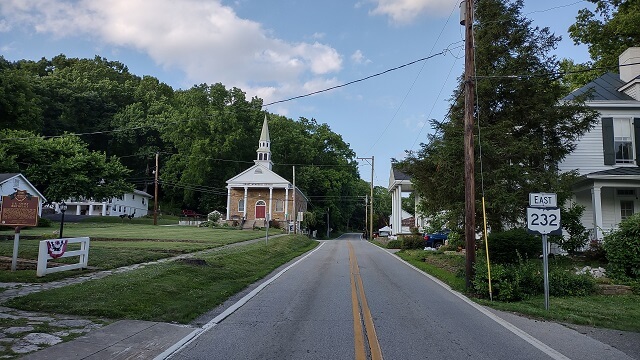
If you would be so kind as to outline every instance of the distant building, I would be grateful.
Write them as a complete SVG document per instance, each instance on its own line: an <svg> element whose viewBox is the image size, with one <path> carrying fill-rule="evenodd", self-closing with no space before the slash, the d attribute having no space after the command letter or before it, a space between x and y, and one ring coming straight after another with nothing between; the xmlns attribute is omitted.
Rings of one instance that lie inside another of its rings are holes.
<svg viewBox="0 0 640 360"><path fill-rule="evenodd" d="M65 200L67 207L66 214L97 216L119 216L124 215L134 217L140 217L148 215L150 201L154 196L142 191L134 190L133 192L124 194L120 197L114 197L106 201L101 202L84 199L71 199ZM55 203L55 211L59 213L59 205Z"/></svg>
<svg viewBox="0 0 640 360"><path fill-rule="evenodd" d="M294 214L307 211L307 198L299 189L295 189L289 181L272 171L271 145L267 120L265 115L257 152L257 158L253 166L227 181L228 194L226 219L230 225L243 224L243 228L262 227L266 225L267 214L270 214L271 220L278 222L283 229L293 225Z"/></svg>

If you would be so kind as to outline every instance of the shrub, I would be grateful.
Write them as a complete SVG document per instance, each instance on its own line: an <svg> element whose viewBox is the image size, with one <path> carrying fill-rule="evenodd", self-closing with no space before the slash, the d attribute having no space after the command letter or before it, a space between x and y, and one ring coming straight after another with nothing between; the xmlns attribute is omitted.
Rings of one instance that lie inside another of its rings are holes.
<svg viewBox="0 0 640 360"><path fill-rule="evenodd" d="M447 239L447 244L445 249L443 250L457 250L460 246L460 248L464 248L464 240L460 233L459 233L455 231L451 231L448 236Z"/></svg>
<svg viewBox="0 0 640 360"><path fill-rule="evenodd" d="M392 240L388 242L386 247L389 249L398 249L402 248L403 241L401 240Z"/></svg>
<svg viewBox="0 0 640 360"><path fill-rule="evenodd" d="M640 212L622 221L617 229L604 237L604 247L609 264L606 272L612 277L618 279L640 279Z"/></svg>
<svg viewBox="0 0 640 360"><path fill-rule="evenodd" d="M421 249L425 247L425 243L423 237L419 235L409 235L407 236L403 236L402 241L401 249L405 250L406 249Z"/></svg>
<svg viewBox="0 0 640 360"><path fill-rule="evenodd" d="M582 224L581 219L585 209L584 206L573 203L570 207L561 209L562 228L568 233L568 237L562 236L551 236L550 241L557 243L561 248L570 254L574 254L581 249L587 244L589 237L589 231Z"/></svg>
<svg viewBox="0 0 640 360"><path fill-rule="evenodd" d="M596 292L596 284L595 279L591 276L586 274L578 275L573 273L572 271L560 269L549 269L549 294L552 296L585 296Z"/></svg>
<svg viewBox="0 0 640 360"><path fill-rule="evenodd" d="M213 211L207 215L207 220L212 222L215 223L216 223L221 219L222 215L219 211L215 210Z"/></svg>
<svg viewBox="0 0 640 360"><path fill-rule="evenodd" d="M597 261L602 262L606 260L606 252L604 247L602 241L596 239L592 239L589 244L588 249L584 253L585 258L588 260Z"/></svg>
<svg viewBox="0 0 640 360"><path fill-rule="evenodd" d="M527 233L527 229L517 228L502 232L492 233L488 239L488 246L491 263L504 264L517 263L520 257L526 259L536 258L542 249L542 244L538 237Z"/></svg>
<svg viewBox="0 0 640 360"><path fill-rule="evenodd" d="M52 225L52 221L46 218L38 217L37 227L51 227Z"/></svg>

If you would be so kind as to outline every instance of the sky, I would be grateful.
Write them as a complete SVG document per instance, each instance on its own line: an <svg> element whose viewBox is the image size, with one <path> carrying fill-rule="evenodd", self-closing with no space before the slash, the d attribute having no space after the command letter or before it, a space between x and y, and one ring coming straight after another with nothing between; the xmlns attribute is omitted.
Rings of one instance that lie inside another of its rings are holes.
<svg viewBox="0 0 640 360"><path fill-rule="evenodd" d="M446 115L450 98L464 67L464 28L459 25L459 0L91 0L1 0L0 5L0 54L10 61L24 59L37 60L63 54L69 57L92 58L96 55L125 64L134 75L152 75L175 89L187 89L197 84L223 83L227 88L238 87L250 97L259 96L267 105L264 110L297 120L301 117L328 124L362 158L374 157L374 185L387 187L392 158L403 159L406 150L418 150L431 131L429 119L442 120ZM563 38L554 54L578 62L590 60L586 46L574 44L566 32L581 8L594 8L590 2L570 0L525 0L523 13L535 26L546 27ZM370 162L361 160L359 170L362 178L371 181ZM285 102L280 101L337 86L334 90ZM383 72L384 74L348 85L342 85ZM426 58L396 70L386 71ZM277 148L277 139L272 139L272 146Z"/></svg>

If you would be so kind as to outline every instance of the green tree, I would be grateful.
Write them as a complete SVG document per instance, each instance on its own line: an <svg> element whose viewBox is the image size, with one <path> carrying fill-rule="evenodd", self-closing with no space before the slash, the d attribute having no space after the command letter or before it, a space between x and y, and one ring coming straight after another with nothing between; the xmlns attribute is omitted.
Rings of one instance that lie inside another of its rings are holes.
<svg viewBox="0 0 640 360"><path fill-rule="evenodd" d="M82 142L78 137L69 135L47 139L26 131L0 130L0 158L6 159L0 163L0 172L22 172L35 187L39 189L49 201L59 201L71 198L83 198L101 200L120 195L134 188L125 181L130 171L122 165L116 157L107 158L104 153L89 150L86 143Z"/></svg>
<svg viewBox="0 0 640 360"><path fill-rule="evenodd" d="M575 140L593 126L596 115L580 102L559 102L565 89L546 74L559 70L558 61L550 54L559 40L546 28L533 27L531 21L521 15L523 1L482 0L477 3L475 33L475 54L477 74L476 93L476 119L482 134L476 133L476 194L480 195L484 189L488 224L493 232L521 223L527 205L528 193L539 191L558 192L560 203L567 198L575 175L571 173L558 174L557 164L575 148ZM465 201L464 188L463 119L464 101L462 80L453 95L449 119L432 123L435 131L417 153L410 153L403 165L405 172L411 174L426 214L445 212L451 225L462 223ZM476 200L477 224L481 224L482 207L478 196Z"/></svg>
<svg viewBox="0 0 640 360"><path fill-rule="evenodd" d="M594 71L585 73L578 77L569 78L568 80L574 87L581 86L596 78L606 72L618 72L618 56L629 47L640 46L640 0L586 0L596 5L595 11L586 8L579 11L574 24L569 27L569 34L576 44L587 44L592 61L585 64L578 64L582 67L596 67Z"/></svg>

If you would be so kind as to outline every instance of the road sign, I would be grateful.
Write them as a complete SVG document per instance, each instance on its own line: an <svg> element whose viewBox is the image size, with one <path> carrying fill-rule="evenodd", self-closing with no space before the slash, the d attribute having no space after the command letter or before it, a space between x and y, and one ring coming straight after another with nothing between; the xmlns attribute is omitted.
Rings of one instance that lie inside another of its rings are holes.
<svg viewBox="0 0 640 360"><path fill-rule="evenodd" d="M553 193L529 193L529 205L532 207L538 207L547 208L551 207L553 208L557 207L557 194Z"/></svg>
<svg viewBox="0 0 640 360"><path fill-rule="evenodd" d="M528 229L530 233L545 235L561 235L562 233L561 229L560 208L541 208L527 207L527 221Z"/></svg>

